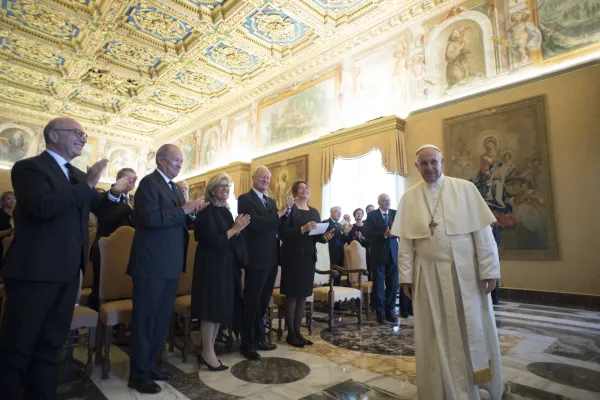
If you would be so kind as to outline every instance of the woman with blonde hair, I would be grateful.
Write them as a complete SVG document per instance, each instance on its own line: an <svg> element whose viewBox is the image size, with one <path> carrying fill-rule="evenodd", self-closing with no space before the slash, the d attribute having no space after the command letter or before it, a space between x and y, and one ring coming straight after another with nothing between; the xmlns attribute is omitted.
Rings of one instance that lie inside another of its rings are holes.
<svg viewBox="0 0 600 400"><path fill-rule="evenodd" d="M244 240L240 233L250 222L250 217L242 213L234 220L227 202L233 180L224 172L210 177L206 187L205 198L210 204L197 214L194 232L195 238L198 243L193 274L191 310L192 317L201 320L201 329L202 351L198 358L199 365L205 364L210 371L222 371L227 369L216 356L214 346L220 324L231 327L234 331L238 329L242 303L241 270L247 263L247 254Z"/></svg>

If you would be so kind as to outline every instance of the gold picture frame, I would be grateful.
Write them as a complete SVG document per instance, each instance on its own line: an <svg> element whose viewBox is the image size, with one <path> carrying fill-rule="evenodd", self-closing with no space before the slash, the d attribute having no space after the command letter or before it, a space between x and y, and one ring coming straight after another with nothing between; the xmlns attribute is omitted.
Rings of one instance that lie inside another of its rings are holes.
<svg viewBox="0 0 600 400"><path fill-rule="evenodd" d="M310 136L330 133L327 125L335 120L340 111L340 104L341 66L321 75L317 78L303 83L293 90L283 92L275 98L259 104L257 108L257 147L262 150L293 143ZM325 108L311 111L306 108L316 104ZM270 120L270 129L267 134L263 121ZM294 112L297 108L300 112ZM284 108L278 111L277 108Z"/></svg>
<svg viewBox="0 0 600 400"><path fill-rule="evenodd" d="M303 180L308 181L308 155L306 154L301 156L266 165L271 172L271 181L269 187L269 195L277 204L278 209L285 201L285 198L289 196L293 197L291 193L291 188L293 183L298 180Z"/></svg>
<svg viewBox="0 0 600 400"><path fill-rule="evenodd" d="M445 155L445 170L447 175L470 180L475 184L496 217L500 233L499 249L501 258L513 260L553 260L559 257L556 234L546 127L546 102L544 96L537 96L443 120Z"/></svg>

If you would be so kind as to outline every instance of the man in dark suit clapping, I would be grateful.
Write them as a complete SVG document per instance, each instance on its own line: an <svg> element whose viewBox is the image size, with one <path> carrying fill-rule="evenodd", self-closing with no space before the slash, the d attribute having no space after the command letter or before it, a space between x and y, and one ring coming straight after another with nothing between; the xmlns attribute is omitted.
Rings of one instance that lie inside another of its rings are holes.
<svg viewBox="0 0 600 400"><path fill-rule="evenodd" d="M287 214L294 203L293 199L288 197L285 204L281 204L278 211L276 202L267 196L267 192L272 174L266 167L262 166L257 168L252 177L253 181L252 187L249 192L238 196L238 214L248 214L252 221L242 233L246 241L249 257L249 263L245 270L244 297L240 351L243 356L252 360L259 360L261 357L256 350L273 350L278 346L266 342L266 336L263 318L266 312L272 293L278 269L280 242L278 232L281 221Z"/></svg>
<svg viewBox="0 0 600 400"><path fill-rule="evenodd" d="M351 226L348 228L340 224L340 220L342 212L340 206L335 206L330 209L330 218L321 222L330 224L327 229L328 232L333 230L333 238L329 240L328 245L330 264L334 264L342 268L344 267L344 246L346 241L345 237L351 228ZM334 280L334 285L339 286L341 282L341 277L339 274ZM340 308L339 304L335 304L336 309Z"/></svg>
<svg viewBox="0 0 600 400"><path fill-rule="evenodd" d="M7 254L3 270L7 299L0 334L0 399L7 400L33 399L37 400L54 399L59 379L59 354L66 340L80 283L80 275L84 272L88 257L88 223L90 211L96 211L101 196L94 189L109 160L102 160L89 167L86 174L72 165L71 161L80 155L88 137L79 123L71 118L58 118L49 122L43 131L47 150L36 156L18 161L12 168L11 179L18 202L14 213L15 237ZM124 177L112 187L117 195L128 187L129 183ZM106 201L117 201L113 198Z"/></svg>
<svg viewBox="0 0 600 400"><path fill-rule="evenodd" d="M170 375L158 370L155 363L165 341L177 291L180 274L185 270L185 260L189 236L186 224L186 215L200 210L206 205L203 198L195 200L185 201L179 188L173 180L180 172L183 162L183 155L178 146L167 144L160 147L156 154L156 170L142 179L136 192L135 199L134 217L136 225L127 272L133 279L133 313L129 386L141 393L158 393L161 389L154 381L171 379Z"/></svg>
<svg viewBox="0 0 600 400"><path fill-rule="evenodd" d="M124 168L117 172L117 180L125 177L129 180L130 184L120 196L111 188L109 192L101 193L102 197L112 196L117 198L118 202L101 202L96 213L97 219L97 224L96 235L90 253L90 261L92 262L93 274L93 278L92 291L90 297L90 309L99 310L99 300L100 262L100 253L98 243L101 238L110 236L117 229L122 226L129 226L134 227L133 214L129 193L135 187L135 183L137 179L136 172L130 168Z"/></svg>
<svg viewBox="0 0 600 400"><path fill-rule="evenodd" d="M399 277L398 264L398 238L392 235L390 231L397 210L390 210L390 197L386 194L382 194L378 196L379 209L370 212L365 223L364 233L370 242L370 250L369 254L375 297L377 301L376 305L377 321L381 324L388 322L397 323L398 319L394 315L396 293L398 293L398 281ZM407 317L409 311L407 302L410 301L401 293L401 313L403 317Z"/></svg>

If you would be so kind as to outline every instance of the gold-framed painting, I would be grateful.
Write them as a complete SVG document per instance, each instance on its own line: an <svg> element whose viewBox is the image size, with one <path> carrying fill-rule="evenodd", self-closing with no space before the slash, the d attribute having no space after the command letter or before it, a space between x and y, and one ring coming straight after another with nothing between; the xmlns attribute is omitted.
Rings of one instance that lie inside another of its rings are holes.
<svg viewBox="0 0 600 400"><path fill-rule="evenodd" d="M271 172L271 179L269 187L269 196L276 201L278 209L284 203L287 196L293 197L291 191L292 185L295 181L300 180L308 181L308 155L303 155L295 158L285 160L267 165L267 167Z"/></svg>
<svg viewBox="0 0 600 400"><path fill-rule="evenodd" d="M445 156L445 171L447 175L469 180L474 183L496 218L499 237L500 258L512 260L553 260L559 257L557 245L550 169L549 168L546 126L546 103L544 95L518 101L443 120Z"/></svg>
<svg viewBox="0 0 600 400"><path fill-rule="evenodd" d="M341 67L333 70L323 74L316 79L303 83L295 89L282 93L275 98L262 103L258 105L258 138L257 142L260 150L264 150L296 142L304 138L320 136L332 132L340 109L340 99Z"/></svg>
<svg viewBox="0 0 600 400"><path fill-rule="evenodd" d="M190 200L197 199L205 195L206 183L206 181L201 181L190 185L189 190L189 198Z"/></svg>

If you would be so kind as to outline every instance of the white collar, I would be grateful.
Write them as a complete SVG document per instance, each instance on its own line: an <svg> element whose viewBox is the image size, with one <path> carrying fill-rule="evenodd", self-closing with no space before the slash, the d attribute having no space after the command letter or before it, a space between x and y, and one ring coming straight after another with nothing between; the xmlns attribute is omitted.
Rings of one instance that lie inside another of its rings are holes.
<svg viewBox="0 0 600 400"><path fill-rule="evenodd" d="M172 180L167 177L160 169L156 168L156 171L158 171L160 175L164 178L167 183L168 183L169 185Z"/></svg>
<svg viewBox="0 0 600 400"><path fill-rule="evenodd" d="M381 210L381 208L377 209L381 212L382 216L385 214L388 214L389 216L390 211L389 209L386 211Z"/></svg>
<svg viewBox="0 0 600 400"><path fill-rule="evenodd" d="M65 159L65 158L54 152L50 150L46 149L46 152L54 158L61 168L65 168L65 164L69 162Z"/></svg>
<svg viewBox="0 0 600 400"><path fill-rule="evenodd" d="M261 200L265 197L262 196L266 196L266 193L263 193L259 191L253 187L251 189L254 191Z"/></svg>

